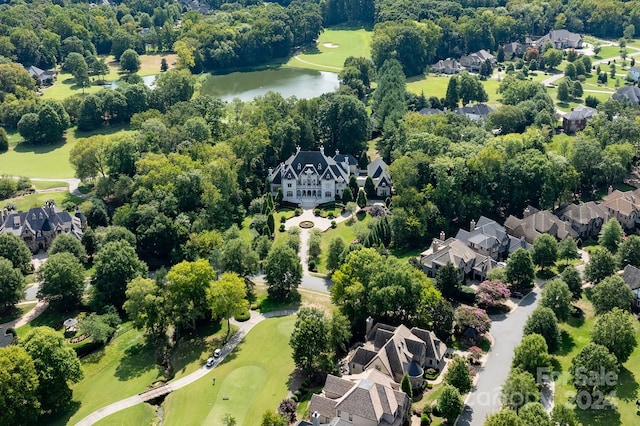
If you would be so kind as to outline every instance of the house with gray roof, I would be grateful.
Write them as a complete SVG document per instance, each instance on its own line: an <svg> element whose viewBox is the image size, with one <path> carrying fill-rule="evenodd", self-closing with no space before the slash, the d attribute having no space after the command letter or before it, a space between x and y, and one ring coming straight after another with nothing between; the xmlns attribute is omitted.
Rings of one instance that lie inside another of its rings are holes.
<svg viewBox="0 0 640 426"><path fill-rule="evenodd" d="M371 369L378 370L399 384L404 374L408 374L414 388L420 388L424 382L424 370L429 368L440 369L445 365L444 355L447 347L433 332L415 327L410 329L403 325L395 327L380 323L373 325L373 319L367 318L367 333L364 344L351 353L347 361L350 374L358 374Z"/></svg>
<svg viewBox="0 0 640 426"><path fill-rule="evenodd" d="M633 297L632 307L635 312L640 312L640 269L630 264L624 267L624 269L621 274L624 281L629 287L632 291Z"/></svg>
<svg viewBox="0 0 640 426"><path fill-rule="evenodd" d="M300 205L305 208L312 208L320 204L339 199L347 185L351 175L359 175L357 160L353 156L340 154L337 150L333 158L326 155L323 147L318 151L302 151L298 146L295 153L275 168L269 168L268 175L271 193L275 196L281 189L284 201ZM378 157L368 167L362 182L363 186L367 175L372 177L378 196L387 196L391 194L391 179L386 170L388 166Z"/></svg>
<svg viewBox="0 0 640 426"><path fill-rule="evenodd" d="M522 57L526 51L526 47L524 44L517 42L511 42L503 45L503 51L505 55L505 59L511 60L515 57Z"/></svg>
<svg viewBox="0 0 640 426"><path fill-rule="evenodd" d="M467 55L465 55L460 58L460 64L466 69L471 72L479 73L483 64L488 60L492 65L496 63L496 58L486 50L482 49L478 51Z"/></svg>
<svg viewBox="0 0 640 426"><path fill-rule="evenodd" d="M530 249L530 245L522 239L509 235L504 227L496 222L486 217L482 216L477 221L471 220L469 232L463 229L459 230L455 238L467 244L473 250L477 253L489 257L494 260L504 260L512 253L519 248Z"/></svg>
<svg viewBox="0 0 640 426"><path fill-rule="evenodd" d="M628 71L628 76L635 82L637 82L640 77L640 66L633 66L635 67L630 67Z"/></svg>
<svg viewBox="0 0 640 426"><path fill-rule="evenodd" d="M623 86L618 89L613 94L611 98L621 103L625 103L633 105L637 105L640 104L640 89L636 86Z"/></svg>
<svg viewBox="0 0 640 426"><path fill-rule="evenodd" d="M37 84L41 86L47 86L53 84L57 77L57 71L53 70L43 70L35 66L29 66L27 70L30 76L36 80Z"/></svg>
<svg viewBox="0 0 640 426"><path fill-rule="evenodd" d="M0 233L7 233L15 235L22 239L32 252L36 253L40 250L47 250L56 236L62 233L68 233L79 239L82 239L84 226L81 220L84 216L61 210L54 205L46 205L43 207L35 207L26 212L18 212L3 210L0 214L0 218L2 222L0 226Z"/></svg>
<svg viewBox="0 0 640 426"><path fill-rule="evenodd" d="M445 74L449 75L456 74L465 70L465 68L461 65L459 61L451 58L447 58L447 59L439 61L431 66L431 71L435 73Z"/></svg>
<svg viewBox="0 0 640 426"><path fill-rule="evenodd" d="M640 190L626 191L614 190L610 186L608 195L604 197L602 205L608 212L611 218L616 218L623 228L629 231L634 230L640 222Z"/></svg>
<svg viewBox="0 0 640 426"><path fill-rule="evenodd" d="M569 223L562 220L547 210L541 211L531 206L527 206L524 211L522 219L510 215L505 222L505 228L509 234L518 238L524 238L528 243L533 244L536 238L543 234L549 234L559 240L569 237L578 238L577 232L573 229Z"/></svg>
<svg viewBox="0 0 640 426"><path fill-rule="evenodd" d="M609 214L606 208L599 203L590 200L590 202L577 204L570 204L558 210L555 214L562 220L568 222L578 235L578 237L583 239L594 238L598 236L603 225L609 218Z"/></svg>
<svg viewBox="0 0 640 426"><path fill-rule="evenodd" d="M427 116L430 115L437 115L445 113L443 112L445 111L435 108L427 108L425 107L418 111L420 113L419 114Z"/></svg>
<svg viewBox="0 0 640 426"><path fill-rule="evenodd" d="M597 114L597 110L592 108L581 105L571 109L571 111L563 116L563 128L565 132L570 133L574 133L583 130L587 126L587 121Z"/></svg>
<svg viewBox="0 0 640 426"><path fill-rule="evenodd" d="M407 395L399 389L399 385L392 379L376 369L371 369L358 374L339 377L328 375L322 393L313 395L309 404L309 412L313 413L311 417L311 424L315 426L323 425L338 426L402 426L410 414L411 403Z"/></svg>
<svg viewBox="0 0 640 426"><path fill-rule="evenodd" d="M539 49L541 49L548 41L551 42L554 48L562 50L571 48L578 49L583 48L583 40L581 35L564 29L560 29L558 30L550 30L548 34L532 42L533 46Z"/></svg>
<svg viewBox="0 0 640 426"><path fill-rule="evenodd" d="M493 109L487 105L483 103L479 103L474 105L469 105L457 108L456 107L455 113L459 115L463 115L470 119L474 121L482 120L486 119Z"/></svg>

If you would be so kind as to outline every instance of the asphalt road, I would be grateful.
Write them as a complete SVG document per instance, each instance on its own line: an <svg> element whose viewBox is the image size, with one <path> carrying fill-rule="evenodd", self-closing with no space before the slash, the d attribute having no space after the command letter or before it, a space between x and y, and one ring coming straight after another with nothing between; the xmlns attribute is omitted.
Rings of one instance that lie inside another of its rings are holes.
<svg viewBox="0 0 640 426"><path fill-rule="evenodd" d="M457 423L458 426L483 426L486 416L497 411L501 408L500 394L502 386L508 375L514 354L514 348L519 345L523 336L523 329L527 319L533 310L537 307L540 296L540 289L537 288L521 300L519 307L507 315L493 316L490 333L494 339L494 344L488 355L487 360L480 373L474 390L469 395L466 401L465 411L460 416Z"/></svg>

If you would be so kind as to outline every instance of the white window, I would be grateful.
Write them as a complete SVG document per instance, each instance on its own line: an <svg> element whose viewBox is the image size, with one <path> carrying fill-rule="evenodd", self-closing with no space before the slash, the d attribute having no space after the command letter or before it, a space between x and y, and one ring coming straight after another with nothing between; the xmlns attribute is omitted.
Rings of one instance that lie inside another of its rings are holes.
<svg viewBox="0 0 640 426"><path fill-rule="evenodd" d="M292 197L293 196L293 192L291 191L287 191L287 193L286 193L288 197Z"/></svg>

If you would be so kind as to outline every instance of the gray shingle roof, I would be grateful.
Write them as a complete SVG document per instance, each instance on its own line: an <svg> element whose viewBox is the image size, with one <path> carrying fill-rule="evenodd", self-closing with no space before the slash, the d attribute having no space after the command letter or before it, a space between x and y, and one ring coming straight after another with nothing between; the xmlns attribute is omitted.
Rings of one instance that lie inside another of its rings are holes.
<svg viewBox="0 0 640 426"><path fill-rule="evenodd" d="M640 88L633 86L623 86L618 89L612 96L612 100L613 99L620 102L633 104L635 105L640 104Z"/></svg>
<svg viewBox="0 0 640 426"><path fill-rule="evenodd" d="M640 269L632 265L628 265L623 269L622 277L626 284L633 290L640 289Z"/></svg>

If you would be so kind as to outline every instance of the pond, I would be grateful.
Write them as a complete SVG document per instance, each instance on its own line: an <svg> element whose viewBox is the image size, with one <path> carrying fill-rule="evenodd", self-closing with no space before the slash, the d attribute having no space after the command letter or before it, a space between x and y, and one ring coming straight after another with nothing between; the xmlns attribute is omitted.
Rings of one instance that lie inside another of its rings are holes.
<svg viewBox="0 0 640 426"><path fill-rule="evenodd" d="M148 75L146 76L142 76L141 78L146 86L150 88L153 88L154 83L157 76L158 75ZM123 83L119 81L114 81L109 84L104 85L105 88L115 89Z"/></svg>
<svg viewBox="0 0 640 426"><path fill-rule="evenodd" d="M258 71L244 72L236 72L224 75L209 75L203 83L199 93L221 98L224 102L238 98L244 101L249 101L270 91L278 92L285 98L295 96L300 99L310 99L336 90L339 85L338 75L334 73L295 68L281 68Z"/></svg>

